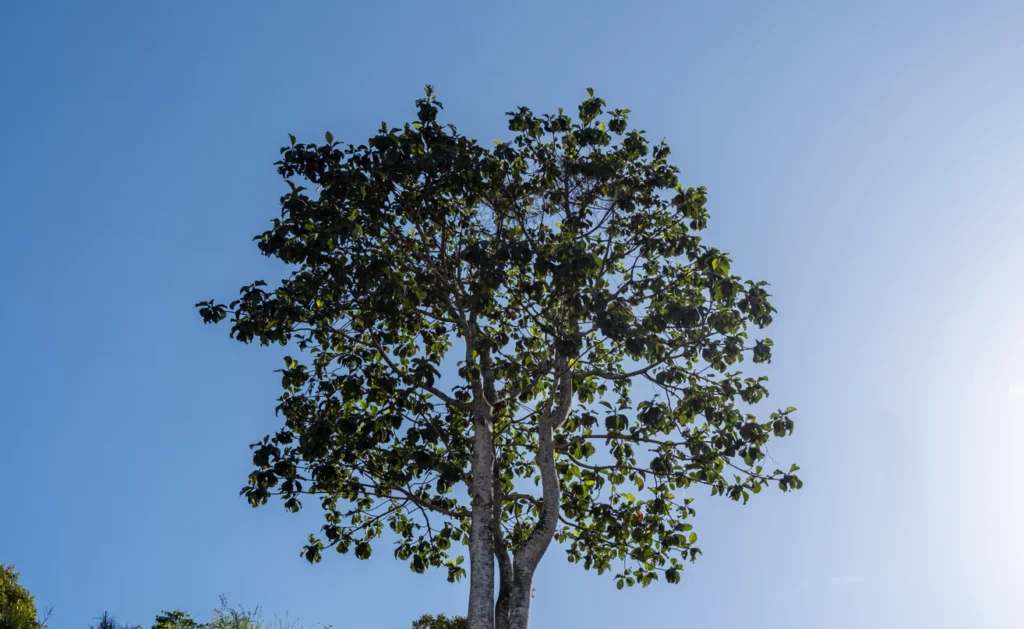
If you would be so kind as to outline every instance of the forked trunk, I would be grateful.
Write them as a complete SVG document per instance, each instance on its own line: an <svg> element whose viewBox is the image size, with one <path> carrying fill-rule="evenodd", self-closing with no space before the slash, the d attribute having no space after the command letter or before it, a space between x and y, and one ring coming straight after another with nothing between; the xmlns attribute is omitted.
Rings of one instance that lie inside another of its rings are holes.
<svg viewBox="0 0 1024 629"><path fill-rule="evenodd" d="M530 606L532 597L532 583L537 566L550 545L556 530L560 498L560 491L554 462L552 432L549 425L546 431L542 428L538 458L541 469L543 492L542 512L536 528L522 548L516 553L513 568L513 581L510 605L510 620L509 629L527 629L529 625Z"/></svg>
<svg viewBox="0 0 1024 629"><path fill-rule="evenodd" d="M566 421L571 405L573 392L572 383L572 374L565 359L559 359L558 364L560 373L557 394L540 418L538 424L538 448L536 460L540 470L542 491L541 513L536 527L522 547L515 554L513 569L514 579L511 597L510 629L528 629L533 579L537 566L551 543L556 531L560 509L560 485L555 462L554 432Z"/></svg>

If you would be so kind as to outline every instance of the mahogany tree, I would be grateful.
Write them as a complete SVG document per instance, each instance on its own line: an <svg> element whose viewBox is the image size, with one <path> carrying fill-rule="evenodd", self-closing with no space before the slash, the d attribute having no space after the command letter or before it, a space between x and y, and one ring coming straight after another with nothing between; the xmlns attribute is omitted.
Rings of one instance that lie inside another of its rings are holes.
<svg viewBox="0 0 1024 629"><path fill-rule="evenodd" d="M536 115L525 107L509 113L510 140L486 148L437 119L441 105L429 87L413 122L381 130L363 144L297 142L283 148L277 170L288 185L280 216L257 240L261 251L292 266L291 275L274 287L255 281L228 305L209 300L196 305L207 323L229 318L235 340L294 347L282 370L281 430L253 445L254 470L242 492L255 507L278 495L292 512L315 498L326 520L302 551L317 562L327 548L366 559L382 537L395 541L395 555L417 571L443 566L452 581L465 575L461 544L468 545L470 586L469 628L527 628L534 572L553 539L562 543L569 560L614 577L619 588L663 579L678 583L683 562L700 554L690 520L694 514L691 486L705 485L711 493L744 501L770 483L786 491L801 487L795 471L763 468L768 440L792 433L791 407L759 417L750 409L767 396L764 377L742 375L739 362L768 363L772 342L748 334L771 323L774 311L764 282L744 280L732 273L729 257L699 237L708 220L704 188L682 188L666 146L627 126L628 109L609 109L591 90L576 114Z"/></svg>

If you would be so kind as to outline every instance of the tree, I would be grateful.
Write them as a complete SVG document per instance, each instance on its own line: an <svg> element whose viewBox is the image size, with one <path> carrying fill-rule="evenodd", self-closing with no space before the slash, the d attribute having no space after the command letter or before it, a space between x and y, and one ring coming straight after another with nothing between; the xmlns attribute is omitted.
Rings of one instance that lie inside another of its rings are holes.
<svg viewBox="0 0 1024 629"><path fill-rule="evenodd" d="M272 624L264 621L261 608L257 607L250 611L241 607L235 608L229 606L223 595L220 599L220 605L214 612L210 622L200 627L204 629L293 629L294 625L286 619L276 619Z"/></svg>
<svg viewBox="0 0 1024 629"><path fill-rule="evenodd" d="M15 566L0 565L0 629L38 629L40 625L37 620L37 612L34 601L34 596L19 583L20 574L15 571Z"/></svg>
<svg viewBox="0 0 1024 629"><path fill-rule="evenodd" d="M198 623L188 614L181 610L175 610L173 611L162 611L155 619L151 629L203 629L204 625Z"/></svg>
<svg viewBox="0 0 1024 629"><path fill-rule="evenodd" d="M141 625L131 625L124 623L119 623L115 616L107 612L103 612L100 617L96 618L98 624L94 626L90 626L90 629L142 629Z"/></svg>
<svg viewBox="0 0 1024 629"><path fill-rule="evenodd" d="M534 572L553 539L563 543L570 561L615 577L617 587L679 581L683 562L700 554L690 520L695 512L686 490L697 485L742 502L771 482L785 491L800 487L796 469L767 471L763 467L768 439L792 433L791 407L759 419L750 408L767 396L764 377L744 376L736 367L747 356L756 364L770 361L772 342L747 335L770 324L774 311L764 282L745 281L731 273L731 259L696 234L707 225L706 190L681 186L666 143L651 144L642 131L628 129L628 109L612 109L590 91L574 119L562 112L538 116L525 107L509 113L510 140L487 149L437 120L441 106L429 87L414 122L381 130L362 145L344 145L327 132L324 144L289 142L276 166L287 184L280 217L256 239L262 253L291 265L292 273L273 289L261 280L243 287L238 299L227 305L211 300L196 304L206 323L231 318L231 336L241 342L292 347L281 371L283 428L252 446L254 470L242 492L255 507L278 495L288 510L299 511L306 496L318 499L326 522L302 549L306 559L317 562L328 547L366 560L387 526L396 538L395 555L417 571L443 566L454 581L466 573L453 544L468 544L470 576L469 628L527 627Z"/></svg>
<svg viewBox="0 0 1024 629"><path fill-rule="evenodd" d="M468 622L466 618L461 616L449 617L444 614L438 614L437 616L425 615L413 622L412 629L468 629Z"/></svg>
<svg viewBox="0 0 1024 629"><path fill-rule="evenodd" d="M213 612L209 622L199 623L189 614L179 609L172 611L163 611L155 617L151 629L294 629L298 624L285 618L276 618L272 621L265 621L260 607L250 610L240 607L231 607L222 595L219 605ZM104 612L96 629L140 629L140 625L119 624L114 616Z"/></svg>

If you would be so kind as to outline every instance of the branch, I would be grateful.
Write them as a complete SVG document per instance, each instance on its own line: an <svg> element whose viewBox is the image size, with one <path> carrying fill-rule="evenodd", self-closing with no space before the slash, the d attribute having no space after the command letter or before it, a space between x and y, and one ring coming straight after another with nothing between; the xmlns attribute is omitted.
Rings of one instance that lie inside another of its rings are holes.
<svg viewBox="0 0 1024 629"><path fill-rule="evenodd" d="M463 510L453 510L438 506L417 496L411 492L401 487L393 487L398 491L406 498L418 506L432 510L447 516L459 519L465 519L470 517L470 512ZM388 499L395 499L395 497L389 495Z"/></svg>
<svg viewBox="0 0 1024 629"><path fill-rule="evenodd" d="M545 363L537 370L534 376L527 385L511 389L506 388L496 395L496 402L499 403L513 398L517 398L525 392L534 389L539 383L550 371L550 365Z"/></svg>
<svg viewBox="0 0 1024 629"><path fill-rule="evenodd" d="M664 447L674 448L687 445L684 443L679 443L671 441L665 441L636 436L629 434L622 433L620 434L602 434L574 435L569 438L569 442L573 442L588 439L624 440L636 443L641 443L652 444Z"/></svg>
<svg viewBox="0 0 1024 629"><path fill-rule="evenodd" d="M577 375L583 378L595 376L609 380L620 380L627 379L647 374L648 372L657 367L686 356L686 352L666 356L642 368L629 372L618 373L595 368L578 373Z"/></svg>
<svg viewBox="0 0 1024 629"><path fill-rule="evenodd" d="M580 461L567 452L563 451L567 458L579 467L593 471L598 472L614 470L615 471L624 471L626 470L646 474L650 474L656 477L661 476L649 469L620 465L592 465Z"/></svg>
<svg viewBox="0 0 1024 629"><path fill-rule="evenodd" d="M495 389L495 379L490 346L485 341L479 353L481 366L481 377L483 381L483 392L489 404L494 405L498 404L498 395Z"/></svg>
<svg viewBox="0 0 1024 629"><path fill-rule="evenodd" d="M511 492L503 495L503 498L508 499L512 502L515 502L519 500L525 500L532 503L536 506L541 506L541 499L535 496L528 494L516 492Z"/></svg>
<svg viewBox="0 0 1024 629"><path fill-rule="evenodd" d="M432 385L414 381L393 362L375 335L372 330L366 330L378 352L394 373L402 379L406 383L426 391L434 395L453 406L467 412L471 411L472 407L467 403L458 400L441 391Z"/></svg>

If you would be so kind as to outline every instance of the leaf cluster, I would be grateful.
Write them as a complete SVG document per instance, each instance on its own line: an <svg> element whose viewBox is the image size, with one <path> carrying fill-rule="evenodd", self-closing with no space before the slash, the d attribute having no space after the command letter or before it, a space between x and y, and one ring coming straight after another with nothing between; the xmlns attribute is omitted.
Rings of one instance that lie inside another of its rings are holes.
<svg viewBox="0 0 1024 629"><path fill-rule="evenodd" d="M281 370L280 430L252 446L254 470L242 492L254 507L277 495L294 512L314 498L326 519L302 551L313 562L328 548L366 560L387 531L396 542L394 554L417 572L442 566L453 581L466 574L456 545L468 542L471 448L476 404L493 409L500 524L498 546L513 551L527 540L540 515L536 419L562 375L554 371L560 358L570 365L575 407L556 435L561 499L557 537L572 560L599 572L614 571L618 587L679 580L682 562L698 556L691 486L744 502L769 485L785 491L801 487L796 468L766 470L769 441L793 433L792 406L759 418L751 409L768 395L765 378L743 374L740 362L770 363L772 341L758 335L775 314L765 283L735 276L729 256L701 240L709 218L706 189L682 187L667 145L628 125L629 109L611 109L591 91L576 112L539 115L524 107L508 113L509 138L488 149L438 120L442 106L428 87L415 120L400 127L384 126L363 144L343 144L327 134L323 143L289 142L276 165L288 188L281 200L281 214L256 240L262 254L288 263L294 271L273 289L260 280L249 285L228 305L211 300L196 305L206 322L230 319L231 335L240 342L294 347Z"/></svg>

